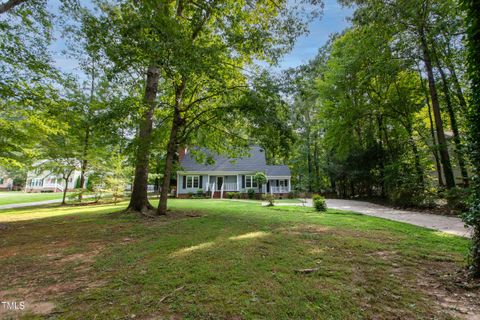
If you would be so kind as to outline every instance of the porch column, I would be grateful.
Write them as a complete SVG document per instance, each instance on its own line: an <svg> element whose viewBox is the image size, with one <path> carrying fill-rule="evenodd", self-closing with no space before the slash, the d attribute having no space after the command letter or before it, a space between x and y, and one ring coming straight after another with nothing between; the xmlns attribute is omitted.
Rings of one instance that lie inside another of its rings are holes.
<svg viewBox="0 0 480 320"><path fill-rule="evenodd" d="M210 186L210 176L208 173L207 178L207 185L206 190L208 193Z"/></svg>
<svg viewBox="0 0 480 320"><path fill-rule="evenodd" d="M291 192L291 178L290 178L286 181L288 181L288 192Z"/></svg>
<svg viewBox="0 0 480 320"><path fill-rule="evenodd" d="M237 180L237 187L236 191L240 191L240 186L239 182L240 178L239 180L240 175L237 174L236 176Z"/></svg>

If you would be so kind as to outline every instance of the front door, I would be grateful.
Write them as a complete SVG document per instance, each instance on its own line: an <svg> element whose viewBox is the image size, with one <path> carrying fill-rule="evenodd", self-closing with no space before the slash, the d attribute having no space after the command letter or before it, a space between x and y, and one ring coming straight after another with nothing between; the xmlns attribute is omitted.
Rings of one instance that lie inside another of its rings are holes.
<svg viewBox="0 0 480 320"><path fill-rule="evenodd" d="M223 184L223 177L219 177L221 176L217 177L217 184L216 182L217 187L216 187L218 191L220 191Z"/></svg>

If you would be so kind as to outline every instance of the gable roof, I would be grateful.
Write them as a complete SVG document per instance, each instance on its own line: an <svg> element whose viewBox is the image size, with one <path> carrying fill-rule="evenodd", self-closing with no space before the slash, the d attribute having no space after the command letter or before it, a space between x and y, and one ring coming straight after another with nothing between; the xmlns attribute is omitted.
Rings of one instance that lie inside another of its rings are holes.
<svg viewBox="0 0 480 320"><path fill-rule="evenodd" d="M184 171L202 172L213 171L231 171L240 172L244 171L249 172L263 171L269 176L275 175L280 176L290 176L290 171L287 165L266 165L265 152L262 148L255 146L250 148L250 157L228 158L207 152L207 154L211 155L214 160L214 164L202 164L197 162L191 153L187 152L183 159L180 160L180 165Z"/></svg>

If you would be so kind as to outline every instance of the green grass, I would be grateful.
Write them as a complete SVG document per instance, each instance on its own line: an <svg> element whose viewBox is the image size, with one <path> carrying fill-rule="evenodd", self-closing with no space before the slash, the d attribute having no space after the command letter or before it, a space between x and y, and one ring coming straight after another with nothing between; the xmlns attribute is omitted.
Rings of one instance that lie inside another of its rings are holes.
<svg viewBox="0 0 480 320"><path fill-rule="evenodd" d="M321 215L308 208L291 206L261 207L259 203L210 200L170 200L170 216L151 219L132 214L112 213L123 209L126 204L76 207L54 207L19 209L0 212L0 224L7 227L0 232L0 254L0 286L4 292L4 299L26 300L31 306L48 300L54 304L52 317L56 319L122 319L133 317L143 319L171 318L202 319L420 319L428 318L451 319L429 291L447 271L452 272L463 266L469 242L465 239L401 223L333 210ZM305 275L294 270L318 267L316 272ZM49 317L45 315L23 314L26 319ZM419 279L428 287L419 286Z"/></svg>
<svg viewBox="0 0 480 320"><path fill-rule="evenodd" d="M16 204L41 201L58 199L62 199L64 193L27 193L19 191L14 191L10 192L0 192L0 205Z"/></svg>

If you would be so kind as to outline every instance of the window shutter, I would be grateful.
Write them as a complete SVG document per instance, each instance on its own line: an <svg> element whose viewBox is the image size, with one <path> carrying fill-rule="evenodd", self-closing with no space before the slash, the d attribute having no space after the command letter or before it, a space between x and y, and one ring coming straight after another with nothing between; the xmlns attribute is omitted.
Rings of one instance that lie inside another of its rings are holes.
<svg viewBox="0 0 480 320"><path fill-rule="evenodd" d="M242 188L245 188L245 175L242 175Z"/></svg>
<svg viewBox="0 0 480 320"><path fill-rule="evenodd" d="M203 176L200 175L199 180L199 188L203 188Z"/></svg>
<svg viewBox="0 0 480 320"><path fill-rule="evenodd" d="M183 180L182 189L186 189L186 176L183 176Z"/></svg>

